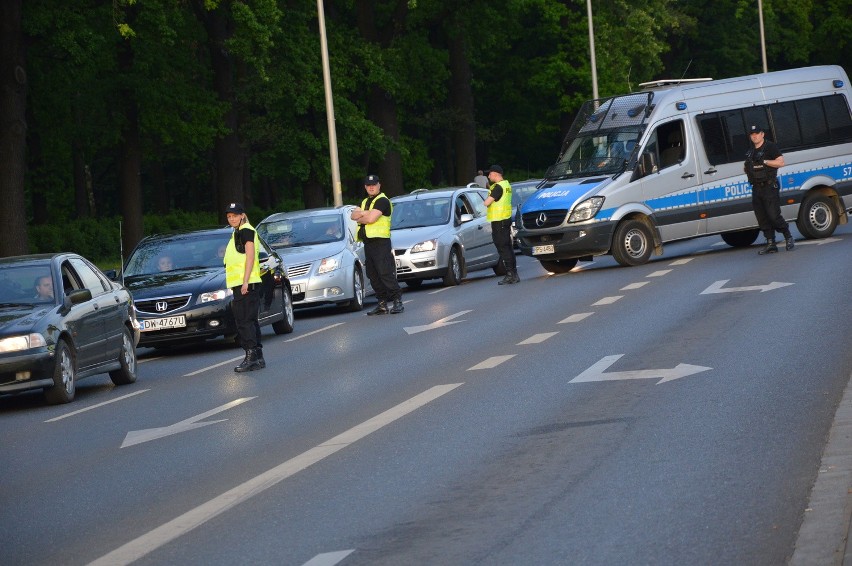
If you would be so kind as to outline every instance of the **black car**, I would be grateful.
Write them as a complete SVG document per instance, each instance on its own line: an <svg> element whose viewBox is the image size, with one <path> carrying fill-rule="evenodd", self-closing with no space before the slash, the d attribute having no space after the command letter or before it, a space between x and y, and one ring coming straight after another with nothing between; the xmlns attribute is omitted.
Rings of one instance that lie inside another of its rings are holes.
<svg viewBox="0 0 852 566"><path fill-rule="evenodd" d="M78 254L59 253L1 258L0 263L0 395L35 389L43 389L47 401L52 404L67 403L74 398L77 379L106 372L116 385L130 384L136 381L136 345L139 335L133 311L131 295L125 288L109 279L96 267Z"/></svg>
<svg viewBox="0 0 852 566"><path fill-rule="evenodd" d="M519 212L521 206L533 193L537 191L539 187L542 183L543 179L529 180L511 183L512 191L512 205L515 211L512 224L511 230L513 245L514 249L519 249L519 242L517 236L516 222L515 217Z"/></svg>
<svg viewBox="0 0 852 566"><path fill-rule="evenodd" d="M226 285L223 255L233 231L227 227L212 229L150 236L140 241L127 260L123 270L123 281L133 296L135 311L141 333L140 346L166 347L219 337L236 338L237 332L231 308L232 292ZM277 254L262 239L259 253L262 282L262 293L259 316L260 326L271 325L277 335L293 332L294 320L291 290L284 265Z"/></svg>

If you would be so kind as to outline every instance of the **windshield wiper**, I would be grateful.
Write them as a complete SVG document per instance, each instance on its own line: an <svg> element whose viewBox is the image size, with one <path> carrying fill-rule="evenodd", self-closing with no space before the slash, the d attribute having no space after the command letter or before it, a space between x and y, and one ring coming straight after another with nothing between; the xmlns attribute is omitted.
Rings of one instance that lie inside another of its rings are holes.
<svg viewBox="0 0 852 566"><path fill-rule="evenodd" d="M36 303L25 303L7 302L3 302L1 303L0 304L0 308L18 307L25 306L30 306Z"/></svg>

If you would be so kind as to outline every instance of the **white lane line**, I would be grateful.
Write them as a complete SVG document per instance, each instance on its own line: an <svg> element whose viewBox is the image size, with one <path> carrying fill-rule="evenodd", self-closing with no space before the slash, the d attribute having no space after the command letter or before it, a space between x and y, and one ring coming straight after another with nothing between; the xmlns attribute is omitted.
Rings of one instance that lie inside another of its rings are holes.
<svg viewBox="0 0 852 566"><path fill-rule="evenodd" d="M585 313L577 313L570 316L560 321L558 324L563 324L570 323L579 322L590 316L594 314L594 312L587 312Z"/></svg>
<svg viewBox="0 0 852 566"><path fill-rule="evenodd" d="M144 389L106 401L81 409L44 421L45 423L58 421L81 413L85 412L122 400L126 399L145 392L150 391L150 389Z"/></svg>
<svg viewBox="0 0 852 566"><path fill-rule="evenodd" d="M235 506L261 493L301 471L451 391L463 383L455 383L433 387L350 429L297 456L274 467L135 539L90 563L90 566L110 566L130 564L198 527Z"/></svg>
<svg viewBox="0 0 852 566"><path fill-rule="evenodd" d="M192 376L226 365L239 361L245 357L243 356L239 357L232 358L216 364L202 368L184 375L184 377L188 377Z"/></svg>
<svg viewBox="0 0 852 566"><path fill-rule="evenodd" d="M646 277L660 277L665 275L671 272L672 270L670 269L666 269L668 270L662 270L656 271L647 275Z"/></svg>
<svg viewBox="0 0 852 566"><path fill-rule="evenodd" d="M522 345L535 344L540 343L559 333L557 332L548 332L546 333L542 333L536 334L528 338L517 344L518 345Z"/></svg>
<svg viewBox="0 0 852 566"><path fill-rule="evenodd" d="M672 266L683 265L693 260L695 258L681 258L683 259L676 260L669 264L670 265Z"/></svg>
<svg viewBox="0 0 852 566"><path fill-rule="evenodd" d="M452 288L453 287L447 286L445 286L438 289L431 291L428 292L428 294L435 294L437 293L446 291Z"/></svg>
<svg viewBox="0 0 852 566"><path fill-rule="evenodd" d="M644 281L640 282L632 283L620 289L620 290L624 291L628 290L632 290L640 288L648 284L650 282L646 281Z"/></svg>
<svg viewBox="0 0 852 566"><path fill-rule="evenodd" d="M491 369L514 357L514 353L513 355L509 355L497 356L491 357L468 369L467 371L486 369Z"/></svg>
<svg viewBox="0 0 852 566"><path fill-rule="evenodd" d="M594 303L590 306L596 306L612 304L623 298L623 294L622 296L615 296L605 297Z"/></svg>
<svg viewBox="0 0 852 566"><path fill-rule="evenodd" d="M339 551L319 554L304 564L303 566L334 566L344 559L356 549L351 549L349 550Z"/></svg>
<svg viewBox="0 0 852 566"><path fill-rule="evenodd" d="M158 356L156 357L147 358L141 359L137 359L137 364L140 364L148 362L157 360L162 359L165 357L163 356Z"/></svg>
<svg viewBox="0 0 852 566"><path fill-rule="evenodd" d="M335 323L319 329L285 340L285 342L290 342L298 340L318 333L323 332L344 324L346 324L342 322L338 323Z"/></svg>

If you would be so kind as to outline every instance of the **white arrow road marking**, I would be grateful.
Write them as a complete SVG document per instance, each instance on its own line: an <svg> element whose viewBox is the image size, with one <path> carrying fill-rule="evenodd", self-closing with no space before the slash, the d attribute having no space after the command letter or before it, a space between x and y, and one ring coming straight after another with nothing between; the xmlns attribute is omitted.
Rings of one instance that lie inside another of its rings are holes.
<svg viewBox="0 0 852 566"><path fill-rule="evenodd" d="M463 320L453 321L453 319L473 311L469 310L465 310L441 319L433 323L425 325L409 327L404 327L404 329L409 335L425 331L439 328L465 321Z"/></svg>
<svg viewBox="0 0 852 566"><path fill-rule="evenodd" d="M843 240L839 238L829 237L828 238L799 241L796 242L796 246L803 245L823 245L829 243L838 242Z"/></svg>
<svg viewBox="0 0 852 566"><path fill-rule="evenodd" d="M625 354L606 356L573 379L569 383L639 379L654 379L661 378L658 384L677 379L712 369L707 367L691 365L682 363L671 369L660 369L638 370L604 373L606 369L612 365Z"/></svg>
<svg viewBox="0 0 852 566"><path fill-rule="evenodd" d="M353 427L313 448L262 473L140 536L90 563L90 566L107 566L126 565L134 562L241 503L273 487L282 481L315 464L455 389L464 383L456 383L435 386Z"/></svg>
<svg viewBox="0 0 852 566"><path fill-rule="evenodd" d="M241 398L201 414L179 422L169 426L128 432L121 447L122 448L161 438L182 432L225 421L228 419L222 419L214 421L198 422L203 419L241 404L256 397L249 397L247 398Z"/></svg>
<svg viewBox="0 0 852 566"><path fill-rule="evenodd" d="M349 550L339 551L319 554L304 564L303 566L333 566L337 564L353 552L356 549L351 549Z"/></svg>
<svg viewBox="0 0 852 566"><path fill-rule="evenodd" d="M741 287L735 287L723 288L724 286L729 280L721 280L715 282L699 294L705 294L726 293L744 291L758 291L763 292L777 289L792 285L794 283L778 282L772 282L766 285L749 286Z"/></svg>

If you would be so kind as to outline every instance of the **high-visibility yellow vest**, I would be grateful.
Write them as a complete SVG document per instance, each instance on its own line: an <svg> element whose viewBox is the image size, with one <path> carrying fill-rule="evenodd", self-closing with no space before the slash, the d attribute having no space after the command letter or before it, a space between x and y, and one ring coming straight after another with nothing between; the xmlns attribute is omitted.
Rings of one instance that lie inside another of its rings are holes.
<svg viewBox="0 0 852 566"><path fill-rule="evenodd" d="M242 286L245 271L246 255L238 251L236 247L235 239L237 231L243 228L248 228L254 231L254 261L248 283L261 283L259 260L259 253L260 247L259 240L256 229L247 222L236 229L232 235L226 248L224 259L226 271L226 285L230 288Z"/></svg>
<svg viewBox="0 0 852 566"><path fill-rule="evenodd" d="M489 189L489 196L496 184L503 188L503 192L502 197L498 200L494 201L487 209L487 220L490 222L508 219L512 216L512 204L511 206L512 190L508 181L505 179L497 183L491 185Z"/></svg>
<svg viewBox="0 0 852 566"><path fill-rule="evenodd" d="M366 237L371 238L390 238L391 216L382 214L377 221L372 224L364 224L364 230ZM373 209L377 201L382 198L388 199L383 193L379 193L371 202L369 210ZM362 202L361 206L362 210L368 210L365 208L367 201L370 197L366 197ZM390 206L392 215L393 206L388 198Z"/></svg>

